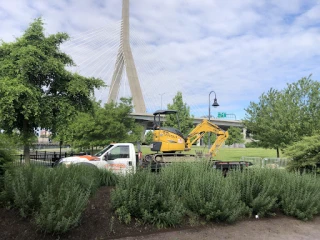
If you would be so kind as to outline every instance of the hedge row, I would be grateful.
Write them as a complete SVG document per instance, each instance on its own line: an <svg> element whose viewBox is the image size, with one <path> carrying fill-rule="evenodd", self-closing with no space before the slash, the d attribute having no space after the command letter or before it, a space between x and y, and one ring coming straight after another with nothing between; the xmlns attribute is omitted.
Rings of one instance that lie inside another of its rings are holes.
<svg viewBox="0 0 320 240"><path fill-rule="evenodd" d="M103 170L99 170L95 168L90 168L83 166L71 166L68 168L63 167L53 168L49 168L30 166L24 167L17 167L7 171L4 178L4 189L1 193L1 202L9 206L19 209L21 216L26 217L30 216L35 218L35 222L41 231L53 233L63 233L76 226L80 223L81 216L88 202L89 197L102 185L114 185L117 180L117 176L110 172Z"/></svg>
<svg viewBox="0 0 320 240"><path fill-rule="evenodd" d="M315 215L320 213L320 179L316 175L292 173L275 169L247 169L243 171L233 171L228 173L227 177L223 176L219 170L214 170L204 163L194 164L183 163L185 164L175 164L163 169L157 174L146 171L141 171L120 180L112 194L112 205L120 220L127 223L135 217L145 223L154 224L160 227L179 225L186 216L204 217L207 221L220 221L233 222L244 217L254 215L262 216L274 213L280 209L286 214L302 220L309 220Z"/></svg>

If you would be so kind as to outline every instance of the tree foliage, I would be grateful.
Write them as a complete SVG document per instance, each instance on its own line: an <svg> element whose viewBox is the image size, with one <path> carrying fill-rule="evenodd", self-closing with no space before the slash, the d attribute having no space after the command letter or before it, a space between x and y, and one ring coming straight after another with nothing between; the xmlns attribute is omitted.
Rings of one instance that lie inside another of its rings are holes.
<svg viewBox="0 0 320 240"><path fill-rule="evenodd" d="M42 19L38 18L32 23L22 36L11 43L1 43L0 49L0 127L8 132L18 129L21 134L25 146L24 151L26 160L29 160L29 148L30 140L34 134L34 130L38 127L49 129L53 133L57 132L59 128L69 121L75 115L77 111L87 111L92 108L91 99L95 88L99 88L103 85L103 81L99 79L83 77L76 73L72 73L66 70L66 66L73 66L74 62L68 55L60 51L59 46L69 38L66 33L61 33L45 36Z"/></svg>
<svg viewBox="0 0 320 240"><path fill-rule="evenodd" d="M5 172L5 168L7 164L12 162L14 161L14 157L13 154L16 153L17 148L18 146L16 142L17 142L18 138L15 134L11 135L0 133L0 189L1 187L1 180Z"/></svg>
<svg viewBox="0 0 320 240"><path fill-rule="evenodd" d="M277 154L279 157L279 149L282 149L294 142L299 140L304 136L311 136L320 126L320 83L309 78L303 78L295 83L287 84L286 88L280 91L271 88L268 92L261 95L258 103L252 102L246 110L246 116L244 122L249 131L253 133L254 139L259 140L259 145L265 148L270 148L277 149Z"/></svg>
<svg viewBox="0 0 320 240"><path fill-rule="evenodd" d="M243 143L244 141L243 135L240 128L231 126L228 130L229 136L225 143L227 145L231 145L237 143Z"/></svg>
<svg viewBox="0 0 320 240"><path fill-rule="evenodd" d="M190 115L190 107L185 103L183 101L182 93L178 92L176 96L174 97L173 102L172 104L167 104L167 108L171 110L176 110L177 112L180 123L180 131L185 135L187 135L193 127L193 116ZM179 129L179 125L178 123L175 115L167 115L166 117L165 126L175 127L173 128Z"/></svg>
<svg viewBox="0 0 320 240"><path fill-rule="evenodd" d="M292 145L287 147L284 151L285 155L291 158L292 158L292 160L288 165L288 170L311 169L317 167L317 163L320 164L320 134L315 134L317 135L309 136L305 137L301 140L292 144Z"/></svg>
<svg viewBox="0 0 320 240"><path fill-rule="evenodd" d="M202 139L204 144L207 145L208 145L209 135L209 133L206 133L203 137ZM215 141L217 137L216 134L212 133L210 135L210 144L212 145Z"/></svg>
<svg viewBox="0 0 320 240"><path fill-rule="evenodd" d="M121 103L114 103L114 102L105 104L104 107L100 107L100 103L95 103L93 113L79 113L77 117L70 126L69 130L72 136L74 144L78 147L95 147L108 145L112 142L133 142L141 140L142 127L136 123L134 119L129 116L133 109L133 107L131 99L121 98Z"/></svg>
<svg viewBox="0 0 320 240"><path fill-rule="evenodd" d="M153 131L148 131L145 136L145 143L148 145L152 143L153 141Z"/></svg>

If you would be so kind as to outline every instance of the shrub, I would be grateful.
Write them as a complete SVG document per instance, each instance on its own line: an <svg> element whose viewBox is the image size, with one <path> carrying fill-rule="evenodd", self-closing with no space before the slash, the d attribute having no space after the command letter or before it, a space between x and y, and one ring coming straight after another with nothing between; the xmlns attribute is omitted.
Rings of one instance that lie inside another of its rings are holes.
<svg viewBox="0 0 320 240"><path fill-rule="evenodd" d="M182 203L177 199L173 189L170 185L166 186L161 182L160 175L154 174L150 172L142 170L143 171L137 171L137 173L128 175L124 178L120 179L116 189L112 193L111 198L112 206L122 222L129 223L133 217L141 219L143 223L148 223L156 225L158 227L174 226L180 223L184 214L185 210Z"/></svg>
<svg viewBox="0 0 320 240"><path fill-rule="evenodd" d="M90 193L90 189L84 190L78 183L74 182L65 182L58 188L54 188L53 185L47 187L46 191L40 195L40 208L38 212L35 216L35 220L37 225L42 231L52 233L63 233L76 226L80 223L80 219L83 212L87 204Z"/></svg>
<svg viewBox="0 0 320 240"><path fill-rule="evenodd" d="M98 171L100 182L100 186L115 186L121 176L117 175L114 173L108 170L102 169L98 169Z"/></svg>
<svg viewBox="0 0 320 240"><path fill-rule="evenodd" d="M280 193L280 204L281 208L287 216L288 215L293 216L305 221L313 218L313 216L320 213L320 179L316 177L316 175L309 174L291 173L284 173L284 187Z"/></svg>
<svg viewBox="0 0 320 240"><path fill-rule="evenodd" d="M165 186L171 186L173 189L178 198L184 197L185 191L187 191L189 188L193 180L198 176L195 176L203 171L206 171L208 166L207 166L206 162L202 162L198 164L190 163L186 162L184 163L176 163L162 169L159 178L161 178L161 183Z"/></svg>
<svg viewBox="0 0 320 240"><path fill-rule="evenodd" d="M241 202L239 189L230 180L230 178L224 178L221 172L213 169L211 163L207 161L201 161L194 163L182 163L173 164L163 169L159 178L163 185L167 187L171 186L176 197L181 200L185 207L190 212L191 210L193 216L196 215L204 216L207 220L224 221L232 222L239 218L244 214L248 213L248 208Z"/></svg>
<svg viewBox="0 0 320 240"><path fill-rule="evenodd" d="M134 175L130 175L121 180L111 195L112 201L112 205L120 219L126 223L130 222L133 217L141 219L145 223L150 223L161 227L170 226L174 226L180 223L187 212L192 215L198 215L203 216L208 220L225 221L232 222L249 212L248 209L242 201L239 189L234 189L233 183L230 178L224 178L220 171L213 170L207 162L199 162L199 164L192 163L174 164L162 169L161 172L156 174L145 171L139 171Z"/></svg>
<svg viewBox="0 0 320 240"><path fill-rule="evenodd" d="M320 134L317 134L317 135L305 137L302 140L295 143L288 147L284 150L285 155L291 157L292 161L288 164L288 168L290 171L303 170L311 170L311 171L316 169L317 163L320 163Z"/></svg>
<svg viewBox="0 0 320 240"><path fill-rule="evenodd" d="M59 189L65 182L75 182L84 190L89 190L90 194L94 193L100 185L100 177L98 169L89 168L82 166L71 166L70 168L60 167L54 169L30 165L30 166L17 167L7 173L5 177L5 190L3 194L5 201L13 203L14 207L18 208L22 216L25 217L32 214L33 212L38 210L40 206L40 195L46 190L47 186L51 186L52 188Z"/></svg>
<svg viewBox="0 0 320 240"><path fill-rule="evenodd" d="M4 175L8 165L14 161L14 157L13 156L15 152L15 145L13 141L13 137L9 135L1 133L0 134L0 191L3 187Z"/></svg>
<svg viewBox="0 0 320 240"><path fill-rule="evenodd" d="M75 182L80 185L81 188L85 190L89 190L92 195L99 187L101 183L99 170L96 168L88 167L84 165L72 165L67 168L63 166L58 167L54 169L55 175L53 180L52 178L52 184L56 185L58 187L66 182Z"/></svg>
<svg viewBox="0 0 320 240"><path fill-rule="evenodd" d="M248 209L245 205L241 200L240 192L235 186L229 177L224 178L220 171L216 171L212 169L211 171L207 171L199 172L197 176L193 180L186 194L185 198L186 207L192 211L192 212L204 217L208 221L214 220L215 221L222 221L233 222L247 213L248 213Z"/></svg>
<svg viewBox="0 0 320 240"><path fill-rule="evenodd" d="M74 227L79 223L81 215L88 201L88 197L96 191L101 184L101 180L100 171L95 168L89 168L85 166L71 166L68 168L63 167L53 168L48 168L32 166L25 166L23 167L18 167L6 172L5 177L5 187L2 196L5 201L10 203L13 207L18 208L22 216L35 215L37 224L39 228L46 232L50 232L59 233L67 231L70 227Z"/></svg>
<svg viewBox="0 0 320 240"><path fill-rule="evenodd" d="M250 208L251 212L255 215L263 216L267 214L271 214L275 211L278 206L278 197L282 188L282 179L280 178L281 172L270 169L246 169L244 172L236 171L229 173L228 177L230 177L233 182L233 186L239 186L241 194L241 200Z"/></svg>
<svg viewBox="0 0 320 240"><path fill-rule="evenodd" d="M19 209L21 216L25 217L33 213L39 206L40 202L39 198L41 193L46 189L46 185L51 177L51 172L46 169L42 167L26 166L22 167L16 167L13 171L9 171L5 174L4 183L5 188L4 189L3 195L6 201L11 203L15 207Z"/></svg>
<svg viewBox="0 0 320 240"><path fill-rule="evenodd" d="M116 189L112 193L112 205L120 219L126 223L130 222L132 218L137 218L146 223L154 224L158 226L174 226L180 223L184 216L191 216L195 219L202 215L207 221L222 221L233 222L246 215L255 214L261 217L268 214L274 214L277 209L282 209L285 214L293 216L303 220L311 219L316 214L320 213L320 179L313 175L288 173L284 170L272 169L246 169L242 171L230 171L226 177L218 170L214 170L207 161L196 163L177 163L166 167L156 174L145 171L140 171L135 175L130 175L120 179Z"/></svg>
<svg viewBox="0 0 320 240"><path fill-rule="evenodd" d="M9 150L8 150L1 148L1 144L0 146L0 179L1 177L0 181L3 177L5 172L5 169L6 165L14 161L14 157L13 159L12 152Z"/></svg>

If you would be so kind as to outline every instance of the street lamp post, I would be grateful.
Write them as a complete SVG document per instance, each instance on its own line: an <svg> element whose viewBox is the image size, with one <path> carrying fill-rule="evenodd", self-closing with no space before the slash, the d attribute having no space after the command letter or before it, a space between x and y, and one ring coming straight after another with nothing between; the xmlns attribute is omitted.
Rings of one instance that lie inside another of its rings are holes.
<svg viewBox="0 0 320 240"><path fill-rule="evenodd" d="M211 91L209 94L209 114L208 119L209 117L209 123L210 121L211 113L210 98L211 93L214 93L215 94L214 103L211 105L216 108L216 107L220 106L219 105L217 101L216 94L214 91ZM210 136L211 138L211 134L209 131L208 145L208 149L210 149L211 145L211 141Z"/></svg>
<svg viewBox="0 0 320 240"><path fill-rule="evenodd" d="M159 94L161 97L161 111L162 109L162 97L165 93L161 93L163 94Z"/></svg>

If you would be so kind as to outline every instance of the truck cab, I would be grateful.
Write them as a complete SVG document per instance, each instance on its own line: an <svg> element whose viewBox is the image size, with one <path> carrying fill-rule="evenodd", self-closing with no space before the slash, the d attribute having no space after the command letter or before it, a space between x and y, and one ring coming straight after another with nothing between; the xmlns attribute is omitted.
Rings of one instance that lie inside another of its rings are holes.
<svg viewBox="0 0 320 240"><path fill-rule="evenodd" d="M111 144L99 152L91 156L92 155L75 156L63 158L59 161L58 165L68 166L72 164L83 165L100 168L101 169L106 169L116 173L123 174L130 172L135 172L138 165L140 154L136 154L134 145L130 143L114 143L116 144Z"/></svg>

